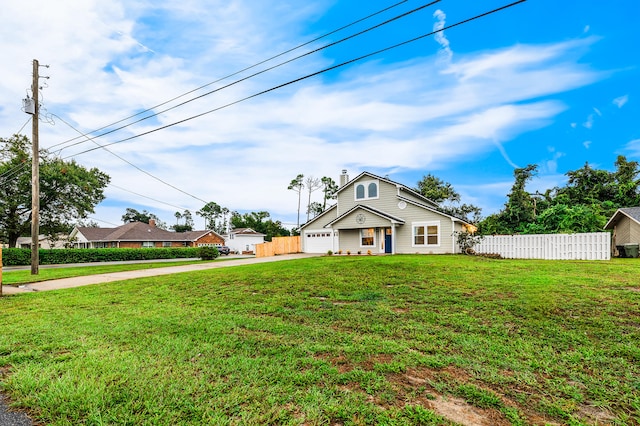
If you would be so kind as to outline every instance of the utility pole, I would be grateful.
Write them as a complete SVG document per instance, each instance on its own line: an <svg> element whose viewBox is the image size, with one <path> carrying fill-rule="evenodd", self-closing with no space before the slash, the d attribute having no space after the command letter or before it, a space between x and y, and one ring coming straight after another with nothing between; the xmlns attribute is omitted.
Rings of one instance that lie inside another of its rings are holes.
<svg viewBox="0 0 640 426"><path fill-rule="evenodd" d="M39 272L39 221L40 199L39 170L39 131L38 127L39 121L39 60L33 59L33 72L32 93L34 105L34 112L32 118L32 191L31 234L32 238L31 247L31 274L36 276Z"/></svg>

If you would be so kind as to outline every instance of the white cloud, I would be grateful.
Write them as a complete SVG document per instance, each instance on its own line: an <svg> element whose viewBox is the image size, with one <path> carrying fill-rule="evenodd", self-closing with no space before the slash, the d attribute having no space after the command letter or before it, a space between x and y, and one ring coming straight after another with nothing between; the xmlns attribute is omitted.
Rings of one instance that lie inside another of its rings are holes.
<svg viewBox="0 0 640 426"><path fill-rule="evenodd" d="M298 172L319 177L329 175L336 180L341 168L412 171L450 164L498 150L509 165L516 166L507 153L512 138L551 123L566 107L556 95L591 84L603 76L572 59L577 47L589 46L592 39L543 45L522 44L479 53L453 54L443 33L437 40L448 61L445 72L429 57L416 56L405 62L370 61L331 75L308 80L166 129L111 146L112 151L186 192L235 210L267 210L276 218L294 217L295 195L285 187ZM303 39L301 24L326 6L327 2L307 2L187 1L178 3L134 1L100 2L96 0L48 2L38 0L30 8L9 4L0 19L0 43L7 66L0 87L1 99L15 99L15 107L0 109L0 125L15 132L27 119L19 106L30 81L30 61L35 57L51 65L49 87L43 93L45 106L84 132L129 116L292 46L291 40ZM330 56L317 55L247 81L96 140L100 145L115 142L225 105L316 70L334 61ZM101 149L75 157L81 163L108 172L115 185L196 212L203 203L157 182ZM107 189L108 200L94 216L117 223L126 206L144 205L170 221L175 208L139 197L116 188ZM41 143L45 148L79 135L57 119L55 126L41 125ZM86 142L62 151L63 157L96 146ZM436 26L444 25L445 13L436 13ZM24 31L24 22L34 21L34 31ZM203 90L211 90L232 80L226 80ZM33 34L56 34L52 37L33 37Z"/></svg>
<svg viewBox="0 0 640 426"><path fill-rule="evenodd" d="M438 31L434 37L435 41L441 46L441 48L438 53L438 58L441 63L446 64L450 64L453 56L453 53L450 47L450 43L443 31L442 31L446 24L446 14L441 10L439 9L434 12L433 17L437 20L433 26L433 32Z"/></svg>
<svg viewBox="0 0 640 426"><path fill-rule="evenodd" d="M583 142L583 147L584 145L585 149L589 149L592 143L592 141L588 140Z"/></svg>
<svg viewBox="0 0 640 426"><path fill-rule="evenodd" d="M613 102L618 108L622 108L628 101L629 97L628 95L623 95L625 96L621 96L614 99Z"/></svg>

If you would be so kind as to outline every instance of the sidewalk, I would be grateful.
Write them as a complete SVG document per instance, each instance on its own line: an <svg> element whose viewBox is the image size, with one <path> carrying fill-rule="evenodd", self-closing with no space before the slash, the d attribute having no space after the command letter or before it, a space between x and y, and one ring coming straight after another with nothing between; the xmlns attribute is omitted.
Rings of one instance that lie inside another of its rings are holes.
<svg viewBox="0 0 640 426"><path fill-rule="evenodd" d="M45 291L63 289L110 282L164 275L186 272L253 264L313 257L317 257L319 254L309 254L299 253L297 254L291 254L260 258L240 258L201 264L194 264L142 270L118 272L61 279L33 283L18 287L13 286L3 285L2 289L3 295L8 295L39 291Z"/></svg>

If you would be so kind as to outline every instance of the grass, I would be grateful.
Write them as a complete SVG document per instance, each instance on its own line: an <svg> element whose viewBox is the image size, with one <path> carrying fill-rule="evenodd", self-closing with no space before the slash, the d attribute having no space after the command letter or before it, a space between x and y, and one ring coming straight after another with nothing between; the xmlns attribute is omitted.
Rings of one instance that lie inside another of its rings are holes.
<svg viewBox="0 0 640 426"><path fill-rule="evenodd" d="M54 267L40 267L38 275L31 275L30 269L12 270L9 271L3 270L2 281L3 285L13 285L13 286L50 280L108 273L160 268L198 263L209 262L200 260L180 260L176 261L150 262L123 263L117 264L100 264L81 266L71 266L57 265ZM217 259L219 261L224 259Z"/></svg>
<svg viewBox="0 0 640 426"><path fill-rule="evenodd" d="M640 264L630 258L603 262L498 260L461 256L408 256L322 257L140 279L53 292L24 294L0 299L0 387L19 408L27 409L38 422L55 425L145 424L154 425L246 424L443 425L472 422L452 415L444 408L457 400L458 412L483 416L488 424L640 425Z"/></svg>

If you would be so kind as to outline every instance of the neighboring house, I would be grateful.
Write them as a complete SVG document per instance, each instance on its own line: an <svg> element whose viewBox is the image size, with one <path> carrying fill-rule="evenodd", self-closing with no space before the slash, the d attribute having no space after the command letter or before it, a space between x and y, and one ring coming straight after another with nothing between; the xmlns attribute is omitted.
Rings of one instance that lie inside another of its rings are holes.
<svg viewBox="0 0 640 426"><path fill-rule="evenodd" d="M39 235L38 242L39 248L44 249L57 249L66 248L68 235L59 235L57 240L50 240L47 236L43 235ZM16 244L16 248L22 248L31 249L32 239L29 235L29 237L18 237Z"/></svg>
<svg viewBox="0 0 640 426"><path fill-rule="evenodd" d="M337 203L315 218L301 226L301 239L302 251L307 253L346 252L366 254L370 250L372 254L387 253L414 253L435 254L456 253L460 251L456 243L456 232L471 229L472 225L464 221L441 212L437 204L403 185L367 172L362 173L350 181L344 169L340 178L340 187L337 193Z"/></svg>
<svg viewBox="0 0 640 426"><path fill-rule="evenodd" d="M612 249L621 250L620 247L630 244L634 244L636 245L640 243L640 207L634 207L630 208L621 208L617 210L609 220L603 229L612 231Z"/></svg>
<svg viewBox="0 0 640 426"><path fill-rule="evenodd" d="M141 222L133 222L114 228L76 227L71 233L69 238L75 248L143 248L166 247L189 247L218 246L226 244L223 237L211 230L191 231L180 233L167 231L156 227L153 219L149 224Z"/></svg>
<svg viewBox="0 0 640 426"><path fill-rule="evenodd" d="M261 244L265 242L264 238L267 235L258 232L250 228L238 228L230 231L229 234L225 236L226 244L231 250L231 251L240 253L247 252L255 253L255 248L256 244Z"/></svg>

